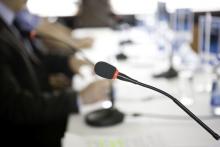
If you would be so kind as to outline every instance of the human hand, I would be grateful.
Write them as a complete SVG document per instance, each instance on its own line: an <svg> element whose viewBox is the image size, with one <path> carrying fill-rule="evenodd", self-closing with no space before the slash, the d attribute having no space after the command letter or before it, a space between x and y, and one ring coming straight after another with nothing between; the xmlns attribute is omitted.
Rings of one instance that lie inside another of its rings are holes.
<svg viewBox="0 0 220 147"><path fill-rule="evenodd" d="M92 63L86 60L77 59L75 56L70 56L69 58L69 62L68 63L71 71L77 74L80 74L80 68L85 65L94 66Z"/></svg>
<svg viewBox="0 0 220 147"><path fill-rule="evenodd" d="M111 82L108 80L100 80L95 82L94 82L89 85L84 89L81 91L79 95L80 95L81 100L83 104L89 104L104 100L108 99L109 97L110 90L111 86Z"/></svg>
<svg viewBox="0 0 220 147"><path fill-rule="evenodd" d="M71 82L69 78L63 74L61 73L56 74L50 75L48 81L49 79L49 83L52 88L58 90L56 89L62 90L60 89L64 89L71 86Z"/></svg>
<svg viewBox="0 0 220 147"><path fill-rule="evenodd" d="M76 47L74 48L80 49L91 48L93 44L94 41L93 38L87 37L79 39L76 38L73 38L72 44L74 44L72 45Z"/></svg>

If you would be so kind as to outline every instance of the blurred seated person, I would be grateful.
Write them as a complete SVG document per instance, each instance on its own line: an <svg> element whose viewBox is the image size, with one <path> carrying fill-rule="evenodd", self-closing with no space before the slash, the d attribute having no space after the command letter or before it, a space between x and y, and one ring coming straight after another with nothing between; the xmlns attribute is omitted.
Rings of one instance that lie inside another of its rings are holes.
<svg viewBox="0 0 220 147"><path fill-rule="evenodd" d="M33 55L25 41L13 23L15 17L15 13L21 10L23 6L27 1L25 0L0 0L0 80L2 85L0 91L0 117L1 143L8 146L37 147L61 147L61 139L65 133L67 119L69 114L79 112L80 104L88 104L103 100L107 98L110 85L109 81L103 80L94 82L81 91L77 92L70 90L64 90L59 93L54 93L50 91L44 91L41 82L41 72L44 73L44 69L41 70L41 64Z"/></svg>
<svg viewBox="0 0 220 147"><path fill-rule="evenodd" d="M109 1L110 0L82 0L81 2L79 11L77 15L74 20L74 26L79 27L114 27L117 23L115 17L116 16L112 13L111 8Z"/></svg>

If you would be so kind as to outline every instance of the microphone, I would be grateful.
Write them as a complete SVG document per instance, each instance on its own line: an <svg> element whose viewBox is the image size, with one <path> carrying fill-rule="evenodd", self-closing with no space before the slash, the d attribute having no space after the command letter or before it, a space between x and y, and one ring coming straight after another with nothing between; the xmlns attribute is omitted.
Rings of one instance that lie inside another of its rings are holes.
<svg viewBox="0 0 220 147"><path fill-rule="evenodd" d="M124 74L119 72L116 67L113 66L105 62L99 61L101 62L96 63L94 69L96 74L104 78L109 79L119 79L123 81L129 82L143 87L153 90L162 94L168 97L169 98L176 104L185 112L194 120L209 133L217 140L219 140L220 138L220 136L216 133L194 114L180 102L174 97L168 93L164 91L150 85L145 84L140 82L136 80L131 78L128 76Z"/></svg>
<svg viewBox="0 0 220 147"><path fill-rule="evenodd" d="M139 82L135 80L122 73L121 73L113 66L105 62L101 61L97 63L96 62L94 69L95 73L101 77L107 79L116 79L116 78L124 81L131 82L135 84L136 84Z"/></svg>

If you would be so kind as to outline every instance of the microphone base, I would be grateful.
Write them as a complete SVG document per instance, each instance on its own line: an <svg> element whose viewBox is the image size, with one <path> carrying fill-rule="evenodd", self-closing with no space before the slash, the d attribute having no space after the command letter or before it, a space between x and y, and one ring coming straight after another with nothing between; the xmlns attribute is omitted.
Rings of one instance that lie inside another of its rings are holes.
<svg viewBox="0 0 220 147"><path fill-rule="evenodd" d="M169 79L176 78L178 76L178 72L172 67L171 67L168 69L169 70L164 72L153 76L155 78L165 78Z"/></svg>
<svg viewBox="0 0 220 147"><path fill-rule="evenodd" d="M116 55L116 59L119 60L127 60L128 57L123 53L118 53L120 54Z"/></svg>
<svg viewBox="0 0 220 147"><path fill-rule="evenodd" d="M117 108L110 108L108 109L100 109L92 112L86 115L85 120L86 123L90 126L97 127L101 127L112 126L123 122L124 118L124 114L116 109Z"/></svg>

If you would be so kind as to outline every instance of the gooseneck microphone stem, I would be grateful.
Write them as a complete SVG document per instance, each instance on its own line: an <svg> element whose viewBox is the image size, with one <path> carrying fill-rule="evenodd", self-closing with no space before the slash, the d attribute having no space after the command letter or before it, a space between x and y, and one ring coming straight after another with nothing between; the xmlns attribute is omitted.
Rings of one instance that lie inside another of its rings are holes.
<svg viewBox="0 0 220 147"><path fill-rule="evenodd" d="M99 61L101 62L96 63L95 67L94 68L96 74L104 78L109 79L119 79L123 81L129 82L134 84L139 85L146 88L153 90L166 96L169 98L176 104L185 112L194 120L208 132L217 140L219 140L220 138L220 136L216 133L203 122L194 114L180 102L174 97L168 93L164 91L150 85L145 84L140 82L136 80L131 78L128 76L124 74L119 72L115 67L105 62Z"/></svg>
<svg viewBox="0 0 220 147"><path fill-rule="evenodd" d="M203 122L194 114L180 102L174 97L168 93L164 91L150 85L145 84L131 78L121 73L120 72L117 78L124 81L130 82L134 84L139 85L146 88L153 90L162 94L168 97L169 98L176 104L184 111L193 119L200 125L208 132L217 140L219 140L220 138L220 136L216 133L209 127Z"/></svg>

